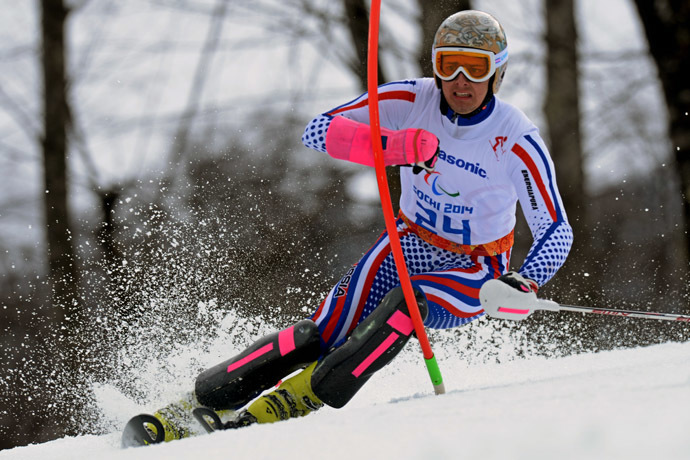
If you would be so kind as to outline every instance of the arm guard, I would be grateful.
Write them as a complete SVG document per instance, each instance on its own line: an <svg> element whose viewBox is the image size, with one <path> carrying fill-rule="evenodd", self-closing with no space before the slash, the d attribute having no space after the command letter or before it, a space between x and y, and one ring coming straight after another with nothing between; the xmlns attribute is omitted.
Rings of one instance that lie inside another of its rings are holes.
<svg viewBox="0 0 690 460"><path fill-rule="evenodd" d="M326 150L329 155L335 158L349 161L368 166L374 166L374 159L369 125L357 122L341 116L332 118L326 136ZM438 149L438 139L431 133L422 129L407 129L396 131L381 127L384 160L385 166L423 163L432 158Z"/></svg>

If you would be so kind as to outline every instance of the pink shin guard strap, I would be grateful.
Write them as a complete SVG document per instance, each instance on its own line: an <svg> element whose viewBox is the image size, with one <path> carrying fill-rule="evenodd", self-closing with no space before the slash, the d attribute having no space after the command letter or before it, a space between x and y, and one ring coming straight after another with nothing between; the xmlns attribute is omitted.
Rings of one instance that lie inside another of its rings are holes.
<svg viewBox="0 0 690 460"><path fill-rule="evenodd" d="M352 374L357 378L380 356L387 350L391 347L397 338L399 337L397 333L393 332L369 355L353 370Z"/></svg>
<svg viewBox="0 0 690 460"><path fill-rule="evenodd" d="M265 354L269 352L273 349L273 345L274 344L270 343L266 345L251 353L245 357L229 365L227 369L227 373L229 373L236 369L237 369L252 361Z"/></svg>
<svg viewBox="0 0 690 460"><path fill-rule="evenodd" d="M374 167L374 160L371 139L370 126L366 124L357 122L341 116L335 116L329 125L326 137L326 150L332 157ZM407 129L396 131L381 127L381 136L385 138L383 155L385 166L393 165L412 164L429 160L434 154L438 146L438 140L434 135L427 131L419 129Z"/></svg>
<svg viewBox="0 0 690 460"><path fill-rule="evenodd" d="M292 351L296 349L294 338L294 325L278 333L278 348L281 356L284 356ZM269 352L274 348L273 343L267 344L243 358L229 365L227 369L228 373L241 367Z"/></svg>
<svg viewBox="0 0 690 460"><path fill-rule="evenodd" d="M358 378L373 362L391 347L399 336L396 332L391 332L389 336L370 354L353 370L352 375ZM387 324L397 331L405 336L409 336L413 332L414 328L411 318L402 312L398 310L388 319Z"/></svg>
<svg viewBox="0 0 690 460"><path fill-rule="evenodd" d="M294 326L293 326L281 331L278 338L279 345L279 349L281 356L284 356L292 351L296 348L295 344L294 335Z"/></svg>
<svg viewBox="0 0 690 460"><path fill-rule="evenodd" d="M396 310L394 314L388 319L387 323L396 330L402 333L403 335L408 336L411 334L414 328L411 318L399 310Z"/></svg>

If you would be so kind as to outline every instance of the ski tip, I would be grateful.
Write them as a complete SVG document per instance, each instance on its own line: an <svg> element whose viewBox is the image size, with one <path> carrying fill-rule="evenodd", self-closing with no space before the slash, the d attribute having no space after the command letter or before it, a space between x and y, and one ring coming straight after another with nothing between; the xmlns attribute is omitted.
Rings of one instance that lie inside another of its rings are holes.
<svg viewBox="0 0 690 460"><path fill-rule="evenodd" d="M211 433L215 431L223 430L223 423L220 418L218 414L214 411L208 408L204 407L198 407L193 410L193 415L200 424L206 431L207 433Z"/></svg>
<svg viewBox="0 0 690 460"><path fill-rule="evenodd" d="M152 415L146 414L140 414L129 420L124 429L121 442L122 448L136 447L161 443L165 440L165 433L163 425L157 418Z"/></svg>

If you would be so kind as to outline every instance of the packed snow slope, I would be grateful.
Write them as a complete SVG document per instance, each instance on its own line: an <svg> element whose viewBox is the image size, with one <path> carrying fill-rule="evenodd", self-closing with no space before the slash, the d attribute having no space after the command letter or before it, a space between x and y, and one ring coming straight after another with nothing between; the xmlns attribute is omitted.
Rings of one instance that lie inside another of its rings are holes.
<svg viewBox="0 0 690 460"><path fill-rule="evenodd" d="M373 378L348 406L339 410L327 408L302 419L211 434L161 445L122 450L119 446L119 433L61 439L43 444L16 448L0 452L0 460L93 459L107 460L134 459L263 459L302 460L306 458L351 459L623 459L690 459L690 343L669 343L642 348L618 350L551 359L541 358L518 359L502 364L467 365L459 361L445 360L440 363L446 384L447 394L435 396L425 370L410 346L401 358ZM131 408L111 394L112 415L124 422Z"/></svg>

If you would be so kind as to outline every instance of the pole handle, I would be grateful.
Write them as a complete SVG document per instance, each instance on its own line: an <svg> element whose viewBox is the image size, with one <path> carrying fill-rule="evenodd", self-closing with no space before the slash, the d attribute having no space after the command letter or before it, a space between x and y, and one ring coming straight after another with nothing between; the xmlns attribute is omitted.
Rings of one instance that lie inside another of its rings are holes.
<svg viewBox="0 0 690 460"><path fill-rule="evenodd" d="M549 300L537 298L535 293L523 293L497 279L492 279L483 284L480 290L480 301L485 312L493 318L513 320L523 320L527 318L534 312L539 310L555 312L562 311L597 314L611 316L672 321L690 323L690 316L681 314L624 310L608 308L597 308L562 304Z"/></svg>

